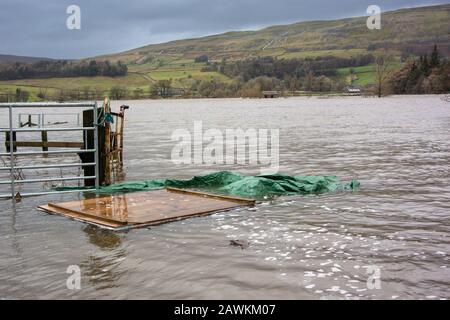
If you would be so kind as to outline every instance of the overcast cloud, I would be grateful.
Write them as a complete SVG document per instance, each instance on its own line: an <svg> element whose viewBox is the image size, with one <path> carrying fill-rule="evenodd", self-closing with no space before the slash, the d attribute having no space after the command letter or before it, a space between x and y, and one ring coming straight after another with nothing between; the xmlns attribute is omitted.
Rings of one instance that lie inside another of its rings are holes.
<svg viewBox="0 0 450 320"><path fill-rule="evenodd" d="M284 24L302 21L340 18L366 15L366 9L371 4L379 5L384 11L400 8L447 3L449 1L405 0L392 0L388 1L374 0L316 0L312 1L298 0L126 0L0 0L0 54L7 54L61 58L79 58L123 51L150 44L214 34L234 30L242 30L257 29L276 24ZM81 30L68 30L66 26L67 15L66 8L73 3L81 8Z"/></svg>

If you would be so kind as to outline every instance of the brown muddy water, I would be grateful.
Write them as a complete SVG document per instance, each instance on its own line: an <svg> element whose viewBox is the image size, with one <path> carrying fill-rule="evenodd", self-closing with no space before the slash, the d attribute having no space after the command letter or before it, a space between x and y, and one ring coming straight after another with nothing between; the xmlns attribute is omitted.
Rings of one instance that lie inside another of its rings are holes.
<svg viewBox="0 0 450 320"><path fill-rule="evenodd" d="M37 211L36 206L52 201L76 199L81 195L46 196L26 199L12 207L11 201L0 201L0 299L60 299L64 298L111 299L280 299L450 299L450 258L450 104L437 95L382 98L300 98L265 100L214 100L126 101L131 107L126 118L126 181L163 177L184 178L219 170L231 170L248 174L259 174L257 166L182 166L173 164L170 159L172 148L171 133L178 128L192 130L194 121L203 121L203 129L250 128L280 128L280 172L292 175L338 175L342 180L359 179L362 184L361 190L312 196L283 197L249 208L123 233L114 233ZM67 269L71 264L81 267L81 290L70 290L66 288ZM370 275L366 271L374 266L380 269L381 289L374 289L367 285ZM250 246L244 250L228 244L232 239L249 240ZM1 126L6 126L7 113L5 109L0 116ZM58 157L44 160L50 163L70 160ZM31 164L43 159L30 159ZM114 102L115 109L122 103Z"/></svg>

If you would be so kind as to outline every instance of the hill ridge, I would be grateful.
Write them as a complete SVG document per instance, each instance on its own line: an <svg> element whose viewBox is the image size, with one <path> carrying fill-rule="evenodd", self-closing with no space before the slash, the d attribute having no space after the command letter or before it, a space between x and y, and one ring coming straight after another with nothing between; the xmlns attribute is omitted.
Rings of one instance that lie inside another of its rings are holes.
<svg viewBox="0 0 450 320"><path fill-rule="evenodd" d="M210 54L212 59L221 59L228 52L231 58L240 58L259 53L264 50L298 50L305 51L347 49L367 49L370 44L383 43L392 48L402 50L412 43L430 44L434 42L445 45L445 54L450 54L450 40L445 30L450 28L450 4L405 8L384 12L382 16L382 30L367 30L366 24L367 16L350 17L332 20L324 20L302 21L293 23L270 26L257 30L232 31L208 36L178 40L148 45L118 53L95 57L101 59L122 59L127 62L138 62L147 55L171 55L176 54L191 58L197 54L205 53ZM281 44L276 41L279 36L286 38L285 43ZM272 40L273 44L268 45Z"/></svg>

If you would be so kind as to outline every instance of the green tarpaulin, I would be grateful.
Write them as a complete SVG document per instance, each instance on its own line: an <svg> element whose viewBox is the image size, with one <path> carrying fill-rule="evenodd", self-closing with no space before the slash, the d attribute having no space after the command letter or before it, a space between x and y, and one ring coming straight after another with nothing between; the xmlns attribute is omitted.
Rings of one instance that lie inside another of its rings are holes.
<svg viewBox="0 0 450 320"><path fill-rule="evenodd" d="M360 183L355 180L348 183L341 183L337 177L331 176L290 176L281 174L271 175L247 176L235 173L223 171L202 176L196 176L189 180L160 179L136 182L127 182L104 187L97 191L98 193L107 194L142 191L148 191L162 189L166 187L199 190L207 192L229 195L248 198L261 199L272 196L292 195L303 194L316 194L341 190L353 190L359 187Z"/></svg>

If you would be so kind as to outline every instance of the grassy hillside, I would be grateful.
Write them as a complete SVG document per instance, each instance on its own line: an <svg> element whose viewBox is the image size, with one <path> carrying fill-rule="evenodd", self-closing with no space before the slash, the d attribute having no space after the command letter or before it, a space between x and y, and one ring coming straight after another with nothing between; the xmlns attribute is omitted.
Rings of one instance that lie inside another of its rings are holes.
<svg viewBox="0 0 450 320"><path fill-rule="evenodd" d="M194 39L175 41L163 44L151 45L114 55L108 55L99 58L114 60L119 60L139 64L148 60L160 58L168 60L190 60L201 54L206 54L213 60L219 60L224 57L238 59L254 56L274 56L280 58L289 58L324 55L328 54L346 56L367 51L369 44L396 50L400 50L411 47L419 48L430 46L436 43L445 48L446 54L450 54L450 39L448 35L450 27L450 5L440 5L387 12L382 15L382 30L369 30L366 26L367 17L350 18L332 21L324 21L302 22L290 25L276 26L257 31L230 32L224 34Z"/></svg>
<svg viewBox="0 0 450 320"><path fill-rule="evenodd" d="M256 31L229 32L224 34L146 46L118 54L94 57L99 60L121 61L127 63L129 72L126 77L111 78L105 77L50 79L37 79L6 81L0 81L0 93L13 92L17 87L30 91L32 99L36 99L39 92L45 87L48 93L53 93L59 90L84 90L88 88L94 91L107 93L113 86L124 86L130 91L138 89L149 92L151 86L160 80L172 80L172 86L180 88L190 88L195 81L215 79L222 82L229 83L231 79L217 72L203 72L204 63L195 63L194 59L201 55L207 55L211 61L220 61L224 58L230 61L253 57L270 56L280 59L302 58L323 56L350 57L382 49L387 49L399 58L402 52L413 53L430 52L433 45L437 43L442 54L450 57L450 5L445 5L407 9L384 13L382 17L382 30L368 30L366 26L367 17L361 17L330 21L322 21L302 22L289 25L275 26ZM366 85L374 83L374 66L353 68L351 75L350 68L339 69L336 78L357 85Z"/></svg>

